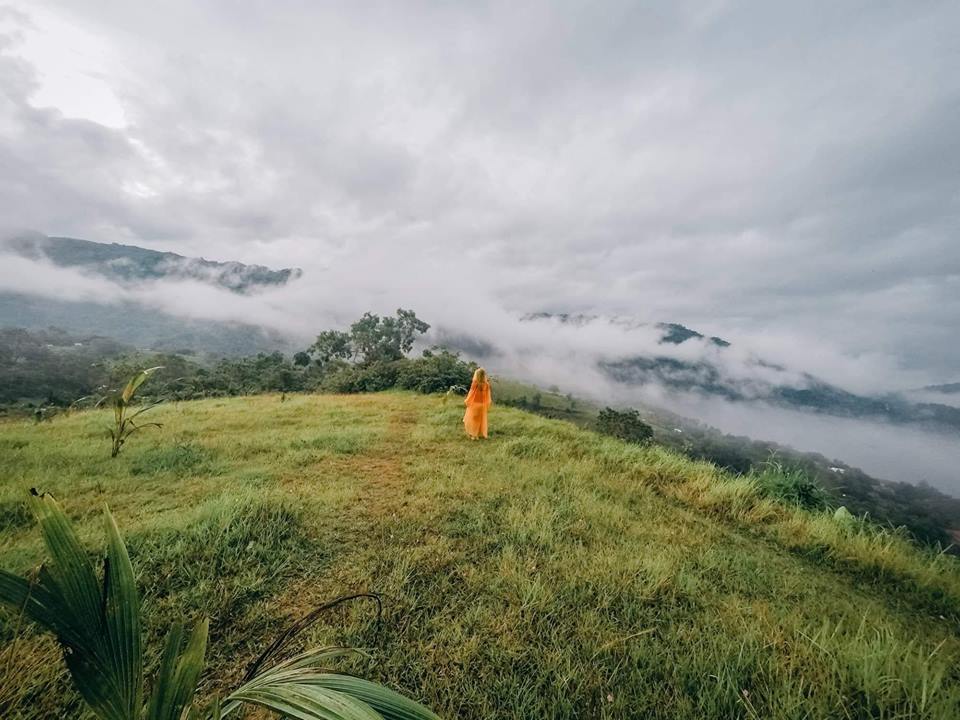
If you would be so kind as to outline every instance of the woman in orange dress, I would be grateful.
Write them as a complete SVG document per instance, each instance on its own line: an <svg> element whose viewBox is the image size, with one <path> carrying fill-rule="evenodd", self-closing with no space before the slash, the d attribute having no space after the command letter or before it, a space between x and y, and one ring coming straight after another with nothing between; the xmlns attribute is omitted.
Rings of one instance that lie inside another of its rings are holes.
<svg viewBox="0 0 960 720"><path fill-rule="evenodd" d="M474 374L469 392L465 400L466 410L463 420L467 435L473 440L477 440L479 437L488 438L488 410L492 402L490 385L486 371L482 368L478 368Z"/></svg>

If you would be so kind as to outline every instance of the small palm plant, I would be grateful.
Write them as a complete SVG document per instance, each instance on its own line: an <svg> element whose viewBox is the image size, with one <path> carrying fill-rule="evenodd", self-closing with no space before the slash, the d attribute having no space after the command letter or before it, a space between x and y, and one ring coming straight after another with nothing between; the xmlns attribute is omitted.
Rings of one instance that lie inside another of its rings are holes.
<svg viewBox="0 0 960 720"><path fill-rule="evenodd" d="M51 495L32 492L30 502L53 562L42 565L34 582L0 569L0 601L56 635L75 687L84 701L100 720L218 720L236 715L245 704L257 705L286 717L307 720L440 720L423 706L387 688L364 679L327 670L328 662L357 651L344 648L313 649L264 670L259 669L278 647L276 642L258 661L242 686L223 699L199 708L194 699L204 662L208 630L207 620L200 621L188 634L179 622L170 630L149 698L145 700L140 608L133 569L124 543L109 509L105 509L107 546L101 579L66 515Z"/></svg>
<svg viewBox="0 0 960 720"><path fill-rule="evenodd" d="M158 370L162 369L162 365L143 370L132 377L121 391L105 399L114 407L114 426L110 428L112 443L111 457L117 457L124 443L132 434L145 427L151 426L162 427L160 423L135 424L134 420L141 414L156 406L159 401L143 407L131 414L128 412L136 392L149 376Z"/></svg>

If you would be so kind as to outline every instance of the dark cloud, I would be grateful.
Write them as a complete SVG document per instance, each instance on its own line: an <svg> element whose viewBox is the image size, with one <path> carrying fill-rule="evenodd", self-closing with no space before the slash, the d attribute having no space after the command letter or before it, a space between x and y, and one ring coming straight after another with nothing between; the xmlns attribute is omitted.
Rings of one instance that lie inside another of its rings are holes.
<svg viewBox="0 0 960 720"><path fill-rule="evenodd" d="M904 384L909 369L937 381L953 380L958 343L951 330L960 314L960 134L960 63L954 38L960 12L955 2L857 3L679 2L406 3L206 2L129 3L118 0L17 1L0 18L6 37L0 45L0 213L10 225L107 241L138 242L191 254L307 268L306 283L328 284L310 297L349 308L415 306L423 315L483 325L483 338L497 334L474 311L480 301L496 319L543 309L678 320L862 386L865 375L878 386ZM40 102L46 58L71 52L70 29L90 35L106 55L96 77L110 87L123 110L125 125L107 126ZM53 32L41 53L20 41Z"/></svg>

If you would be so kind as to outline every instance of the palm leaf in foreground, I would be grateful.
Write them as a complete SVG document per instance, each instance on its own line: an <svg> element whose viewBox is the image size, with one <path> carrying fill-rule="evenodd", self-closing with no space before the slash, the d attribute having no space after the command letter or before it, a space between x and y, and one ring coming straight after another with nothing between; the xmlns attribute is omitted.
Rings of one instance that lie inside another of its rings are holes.
<svg viewBox="0 0 960 720"><path fill-rule="evenodd" d="M107 555L105 559L102 590L94 567L62 510L51 496L33 493L31 497L31 506L40 526L52 562L41 567L34 584L0 569L0 601L22 610L27 617L55 634L64 651L64 658L77 690L88 705L102 720L126 720L137 717L142 702L143 668L140 644L139 606L132 568L124 545L112 517L107 513Z"/></svg>
<svg viewBox="0 0 960 720"><path fill-rule="evenodd" d="M185 710L191 708L193 699L203 666L208 632L208 620L203 620L194 629L183 652L180 651L184 629L183 624L176 623L168 635L162 658L158 676L148 710L147 720L180 720Z"/></svg>
<svg viewBox="0 0 960 720"><path fill-rule="evenodd" d="M193 701L203 667L208 635L208 621L197 623L183 647L184 627L177 623L169 633L149 702L144 706L140 611L134 573L125 545L109 509L105 509L107 545L101 584L94 566L82 546L68 518L52 496L33 492L30 501L52 561L42 566L33 582L0 569L0 602L21 613L56 636L75 687L85 702L101 720L218 720L235 714L245 704L253 704L297 720L440 720L425 707L385 687L359 678L330 672L328 662L357 652L348 648L317 648L258 672L221 703L215 699L212 707L201 713ZM291 633L283 634L280 645L284 644Z"/></svg>
<svg viewBox="0 0 960 720"><path fill-rule="evenodd" d="M228 717L244 702L260 705L278 712L301 703L336 701L342 714L329 715L332 718L375 718L379 720L439 720L438 716L420 704L384 686L353 676L333 673L328 670L328 661L347 655L358 654L355 649L334 647L308 651L260 673L226 698L222 713L222 717Z"/></svg>

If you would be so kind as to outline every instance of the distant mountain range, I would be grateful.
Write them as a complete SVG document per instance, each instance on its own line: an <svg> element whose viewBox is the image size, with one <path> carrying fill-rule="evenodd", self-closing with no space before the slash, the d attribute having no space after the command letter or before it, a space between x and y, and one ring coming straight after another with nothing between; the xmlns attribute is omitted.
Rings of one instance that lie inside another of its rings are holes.
<svg viewBox="0 0 960 720"><path fill-rule="evenodd" d="M788 408L843 417L871 418L956 432L960 427L960 408L945 404L949 395L960 393L960 382L924 388L925 394L913 396L895 393L873 396L857 395L802 371L792 371L757 357L744 362L742 352L733 357L730 342L717 336L708 337L679 323L660 323L653 326L660 332L658 348L645 347L600 361L597 366L609 379L628 387L654 385L679 393L697 393L734 402L758 401ZM0 292L0 327L43 329L51 327L112 338L130 346L161 351L234 356L299 349L278 332L250 324L190 320L135 306L57 300L45 296ZM242 294L263 292L295 280L303 273L297 268L274 269L235 262L218 262L138 247L29 233L8 240L2 249L27 258L41 259L61 267L77 268L124 285L156 280L196 280ZM524 322L559 322L579 328L605 321L632 330L645 325L628 319L584 315L536 313L522 317ZM436 339L477 359L496 355L497 349L488 343L438 330ZM674 349L689 343L702 343L702 353L679 353ZM731 373L730 366L737 365L739 372Z"/></svg>
<svg viewBox="0 0 960 720"><path fill-rule="evenodd" d="M914 402L899 393L889 393L879 396L866 396L852 393L807 373L790 371L782 366L756 358L747 361L738 373L730 373L724 368L733 360L725 356L732 344L718 337L709 337L678 323L659 323L654 326L661 332L658 345L663 347L663 353L646 349L598 362L599 369L613 381L631 387L653 385L680 393L697 393L734 402L758 401L787 408L842 417L867 418L954 432L960 429L960 408L934 402ZM595 316L538 313L525 316L527 322L554 321L582 327L594 322L608 322L627 327L643 327L638 323ZM706 350L697 360L676 358L669 348L697 340L705 342ZM940 393L960 392L960 383L936 387Z"/></svg>
<svg viewBox="0 0 960 720"><path fill-rule="evenodd" d="M157 251L129 245L99 243L75 238L46 236L38 233L26 233L10 239L5 243L8 250L29 259L44 259L60 267L77 268L121 282L133 282L162 279L189 279L208 283L241 293L253 292L272 286L282 285L301 276L302 272L298 267L275 270L259 265L246 265L235 261L221 262L186 257L175 253Z"/></svg>
<svg viewBox="0 0 960 720"><path fill-rule="evenodd" d="M72 332L111 337L133 347L171 352L207 353L219 356L236 356L293 349L288 338L273 330L250 324L186 319L136 305L59 300L45 296L0 291L0 327L18 327L30 329L60 328ZM237 262L219 262L120 244L107 244L72 238L50 237L37 233L23 233L0 244L0 250L34 260L44 260L59 267L72 268L122 284L132 284L156 280L195 280L242 294L252 294L281 286L300 277L303 271L296 268L274 270L260 265L247 265Z"/></svg>
<svg viewBox="0 0 960 720"><path fill-rule="evenodd" d="M937 385L932 385L924 387L922 390L932 392L949 395L960 394L960 382L952 383Z"/></svg>

